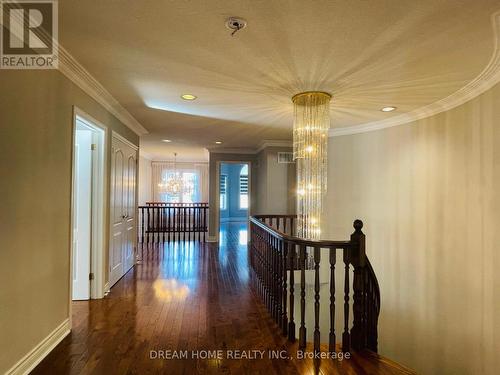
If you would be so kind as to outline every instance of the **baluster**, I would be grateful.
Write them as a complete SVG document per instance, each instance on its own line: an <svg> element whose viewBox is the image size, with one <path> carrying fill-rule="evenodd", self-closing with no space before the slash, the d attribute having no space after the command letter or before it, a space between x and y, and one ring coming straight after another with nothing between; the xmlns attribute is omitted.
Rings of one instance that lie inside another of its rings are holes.
<svg viewBox="0 0 500 375"><path fill-rule="evenodd" d="M143 207L141 207L141 215L142 231L141 229L142 238L141 243L144 243L145 231L145 221L144 223L145 212L144 214L145 208Z"/></svg>
<svg viewBox="0 0 500 375"><path fill-rule="evenodd" d="M294 310L294 279L295 263L296 245L293 243L289 243L289 256L290 278L290 283L289 309L290 319L288 325L288 339L293 342L296 338L295 333Z"/></svg>
<svg viewBox="0 0 500 375"><path fill-rule="evenodd" d="M287 335L287 320L288 322L287 313L287 269L288 247L288 243L282 240L281 247L281 258L282 286L281 301L282 305L281 324L283 335Z"/></svg>
<svg viewBox="0 0 500 375"><path fill-rule="evenodd" d="M304 349L306 346L306 337L305 316L305 297L306 293L305 290L306 286L305 281L305 271L306 253L306 249L305 245L300 245L299 248L300 265L301 279L300 307L301 313L301 319L299 331L299 348Z"/></svg>
<svg viewBox="0 0 500 375"><path fill-rule="evenodd" d="M151 243L151 231L153 230L152 225L152 220L151 215L150 208L149 206L147 210L148 218L147 216L148 222L148 243Z"/></svg>
<svg viewBox="0 0 500 375"><path fill-rule="evenodd" d="M171 207L168 207L168 219L167 217L168 223L168 241L169 243L172 239L172 225L173 215L171 211Z"/></svg>
<svg viewBox="0 0 500 375"><path fill-rule="evenodd" d="M320 279L319 274L321 255L321 247L314 247L314 260L315 266L314 264L315 280L315 302L314 306L315 316L314 344L314 351L319 353L320 349L320 335L319 324L320 302Z"/></svg>
<svg viewBox="0 0 500 375"><path fill-rule="evenodd" d="M182 218L183 224L182 229L184 233L183 234L182 238L185 243L187 235L188 234L187 231L188 230L186 220L187 220L186 213L186 207L182 207Z"/></svg>
<svg viewBox="0 0 500 375"><path fill-rule="evenodd" d="M202 219L203 223L202 227L203 233L203 241L207 240L206 239L206 233L207 227L206 229L207 215L207 209L205 206L203 209L203 214Z"/></svg>
<svg viewBox="0 0 500 375"><path fill-rule="evenodd" d="M330 269L330 322L329 345L329 352L333 352L336 351L336 346L335 323L335 273L336 253L336 249L329 249L330 251L329 255Z"/></svg>
<svg viewBox="0 0 500 375"><path fill-rule="evenodd" d="M350 351L350 344L349 321L349 287L350 289L349 280L349 248L345 248L344 251L345 277L344 275L344 330L342 336L342 351L346 352Z"/></svg>

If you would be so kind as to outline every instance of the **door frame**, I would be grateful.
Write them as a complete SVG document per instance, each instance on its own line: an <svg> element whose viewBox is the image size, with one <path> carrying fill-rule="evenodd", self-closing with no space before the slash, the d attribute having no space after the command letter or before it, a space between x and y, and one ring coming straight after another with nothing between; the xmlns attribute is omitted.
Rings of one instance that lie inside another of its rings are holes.
<svg viewBox="0 0 500 375"><path fill-rule="evenodd" d="M232 160L216 160L216 171L217 181L215 185L216 197L215 207L216 215L216 231L215 242L217 242L221 239L219 238L220 226L220 186L221 164L248 164L248 195L249 203L247 211L247 219L248 221L253 211L252 186L253 185L252 180L252 167L254 162L250 160Z"/></svg>
<svg viewBox="0 0 500 375"><path fill-rule="evenodd" d="M108 131L107 127L100 122L77 107L73 105L72 132L71 188L70 240L69 295L69 316L71 324L72 312L72 278L73 256L73 233L75 197L75 180L76 176L75 171L76 150L75 145L76 139L77 121L81 122L91 129L96 140L97 147L93 156L92 165L92 196L91 201L92 209L91 236L90 271L94 276L94 280L89 280L90 284L90 299L96 299L103 298L105 293L104 280L105 273L104 264L106 224L105 218L107 203L106 191L107 187L106 175L107 171L107 147Z"/></svg>

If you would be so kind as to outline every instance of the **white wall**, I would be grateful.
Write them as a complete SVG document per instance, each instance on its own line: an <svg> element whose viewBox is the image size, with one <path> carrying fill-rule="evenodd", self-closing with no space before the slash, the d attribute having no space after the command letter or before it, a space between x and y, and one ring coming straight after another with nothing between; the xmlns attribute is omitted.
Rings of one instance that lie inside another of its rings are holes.
<svg viewBox="0 0 500 375"><path fill-rule="evenodd" d="M364 220L367 239L367 251L380 283L382 308L379 323L379 338L381 354L416 369L420 374L459 375L499 374L500 362L500 246L498 234L500 226L500 84L486 93L455 109L414 123L362 134L330 138L329 147L329 188L326 205L327 219L325 223L329 238L345 238L352 230L351 222L356 218Z"/></svg>
<svg viewBox="0 0 500 375"><path fill-rule="evenodd" d="M139 160L139 165L138 176L139 174L138 183L138 204L139 206L143 205L147 202L152 201L152 185L151 187L152 179L152 171L151 160L148 159L140 155Z"/></svg>

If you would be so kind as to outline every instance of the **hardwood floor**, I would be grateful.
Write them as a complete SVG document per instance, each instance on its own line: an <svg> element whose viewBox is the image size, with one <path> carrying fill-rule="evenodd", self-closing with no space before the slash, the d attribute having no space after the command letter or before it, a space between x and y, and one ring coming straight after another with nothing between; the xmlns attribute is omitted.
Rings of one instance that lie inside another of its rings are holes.
<svg viewBox="0 0 500 375"><path fill-rule="evenodd" d="M118 282L105 299L73 303L73 330L35 370L33 374L281 374L412 374L414 373L392 362L370 353L356 354L350 359L339 360L325 359L321 360L297 359L297 345L288 343L280 334L265 309L251 289L246 247L247 235L245 224L229 223L222 226L220 248L215 244L182 243L168 244L143 250L143 260ZM270 359L268 351L281 351L283 356L293 358ZM232 359L226 357L238 355L237 349L254 358ZM187 358L165 359L175 354L182 355L187 354ZM217 358L205 358L209 351L223 351L219 353L210 352Z"/></svg>

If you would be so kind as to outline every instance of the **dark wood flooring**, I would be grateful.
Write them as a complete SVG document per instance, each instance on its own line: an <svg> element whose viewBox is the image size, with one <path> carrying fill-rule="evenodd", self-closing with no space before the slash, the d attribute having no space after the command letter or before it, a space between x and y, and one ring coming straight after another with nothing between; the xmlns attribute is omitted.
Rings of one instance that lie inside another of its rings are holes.
<svg viewBox="0 0 500 375"><path fill-rule="evenodd" d="M245 225L233 223L222 226L220 247L215 244L182 243L168 244L143 250L143 260L113 287L110 294L104 299L73 303L73 331L34 369L33 374L263 374L412 374L414 373L390 361L370 353L353 354L352 358L341 361L329 359L317 360L296 358L297 346L289 343L281 335L251 287L246 245L247 234ZM269 351L285 350L287 358L275 359L269 358ZM238 355L237 349L257 358L227 359L228 354ZM176 354L189 357L176 359L156 358L172 356ZM203 358L217 350L221 351L211 358ZM264 351L263 358L257 354L257 350Z"/></svg>

